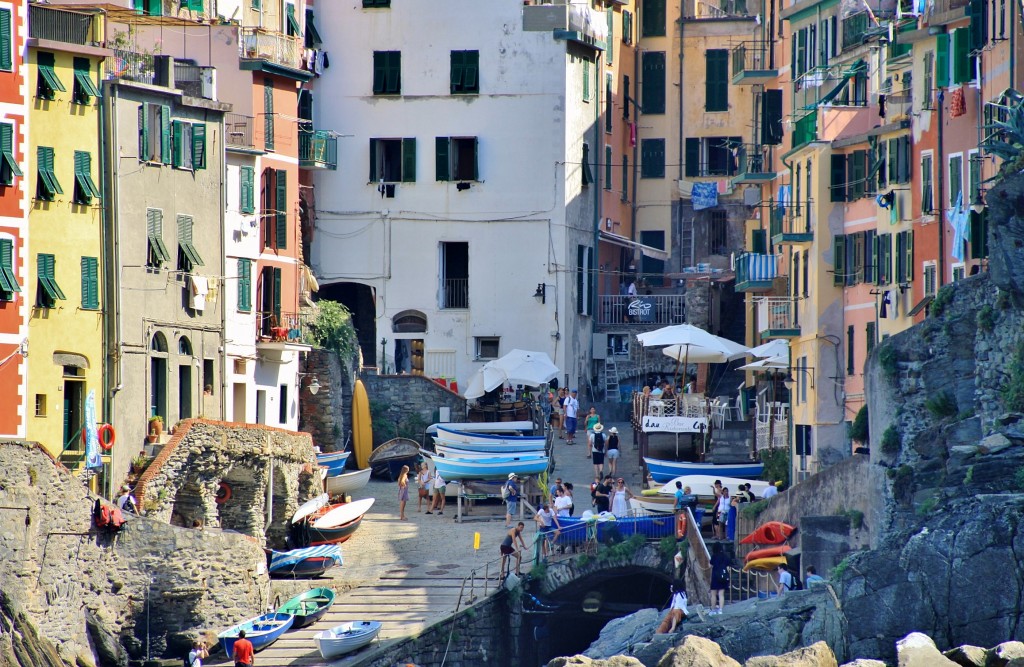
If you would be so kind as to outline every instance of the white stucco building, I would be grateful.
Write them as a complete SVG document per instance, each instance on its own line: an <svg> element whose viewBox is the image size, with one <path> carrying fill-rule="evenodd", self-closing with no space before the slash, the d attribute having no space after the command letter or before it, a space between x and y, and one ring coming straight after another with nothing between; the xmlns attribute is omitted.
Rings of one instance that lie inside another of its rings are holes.
<svg viewBox="0 0 1024 667"><path fill-rule="evenodd" d="M320 284L320 297L343 301L353 312L366 364L387 370L456 379L461 387L482 363L518 347L547 352L563 372L560 382L584 386L589 373L597 201L601 186L597 158L603 135L596 63L603 53L603 14L592 17L589 4L524 6L523 0L451 0L440 4L417 0L362 0L351 3L319 3L318 27L330 49L331 65L315 85L314 124L340 132L338 169L315 174L317 216L310 260Z"/></svg>

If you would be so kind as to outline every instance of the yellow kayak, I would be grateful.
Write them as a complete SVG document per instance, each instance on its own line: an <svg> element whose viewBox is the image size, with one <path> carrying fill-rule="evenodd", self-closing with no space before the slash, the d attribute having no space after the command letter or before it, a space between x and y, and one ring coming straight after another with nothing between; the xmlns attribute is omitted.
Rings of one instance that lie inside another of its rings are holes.
<svg viewBox="0 0 1024 667"><path fill-rule="evenodd" d="M783 565L787 563L787 559L783 556L775 556L752 560L744 565L743 571L756 570L768 571L776 569L779 565Z"/></svg>

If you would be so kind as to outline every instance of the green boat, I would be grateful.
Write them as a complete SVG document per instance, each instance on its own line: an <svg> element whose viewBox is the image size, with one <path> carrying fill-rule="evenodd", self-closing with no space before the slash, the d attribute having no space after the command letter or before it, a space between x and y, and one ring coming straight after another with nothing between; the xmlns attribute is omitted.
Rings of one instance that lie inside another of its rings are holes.
<svg viewBox="0 0 1024 667"><path fill-rule="evenodd" d="M312 589L289 600L276 611L280 613L289 614L295 617L293 628L300 628L308 626L314 623L322 617L332 605L335 599L335 592L331 589L324 587Z"/></svg>

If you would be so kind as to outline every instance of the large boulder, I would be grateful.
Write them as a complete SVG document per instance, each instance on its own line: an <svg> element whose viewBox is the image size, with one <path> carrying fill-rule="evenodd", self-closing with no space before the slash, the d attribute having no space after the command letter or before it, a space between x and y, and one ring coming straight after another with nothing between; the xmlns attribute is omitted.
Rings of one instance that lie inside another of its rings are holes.
<svg viewBox="0 0 1024 667"><path fill-rule="evenodd" d="M660 615L657 610L650 608L610 621L601 631L599 637L582 655L594 659L605 659L618 655L628 653L633 645L650 640L660 621Z"/></svg>
<svg viewBox="0 0 1024 667"><path fill-rule="evenodd" d="M987 193L986 199L989 209L990 230L989 235L989 269L994 283L1004 290L1012 291L1019 295L1024 295L1024 219L1017 213L1024 210L1024 177L1016 174L1007 177Z"/></svg>
<svg viewBox="0 0 1024 667"><path fill-rule="evenodd" d="M657 664L657 667L740 667L740 663L724 654L720 646L713 641L700 637L689 635L681 644L668 651Z"/></svg>
<svg viewBox="0 0 1024 667"><path fill-rule="evenodd" d="M962 667L986 667L988 656L988 652L985 648L969 645L963 645L947 651L943 655Z"/></svg>
<svg viewBox="0 0 1024 667"><path fill-rule="evenodd" d="M762 656L750 658L743 667L838 667L838 663L832 651L825 642L820 641L808 647L801 648L779 656Z"/></svg>
<svg viewBox="0 0 1024 667"><path fill-rule="evenodd" d="M898 667L957 667L957 663L947 658L940 652L931 638L921 633L916 632L908 635L897 643Z"/></svg>
<svg viewBox="0 0 1024 667"><path fill-rule="evenodd" d="M614 656L608 659L594 659L581 655L567 657L560 657L552 659L547 665L547 667L644 667L642 663L635 658L624 656Z"/></svg>
<svg viewBox="0 0 1024 667"><path fill-rule="evenodd" d="M38 634L37 630L25 614L18 603L4 591L0 589L0 664L4 667L66 667L67 663L62 660L51 642Z"/></svg>

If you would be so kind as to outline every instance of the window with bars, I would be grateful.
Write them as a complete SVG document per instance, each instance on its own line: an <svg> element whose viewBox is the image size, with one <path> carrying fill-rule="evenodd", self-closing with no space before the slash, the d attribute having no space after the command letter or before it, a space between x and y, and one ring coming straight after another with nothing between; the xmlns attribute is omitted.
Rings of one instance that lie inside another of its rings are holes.
<svg viewBox="0 0 1024 667"><path fill-rule="evenodd" d="M55 258L54 254L40 253L37 256L37 270L38 280L36 305L40 308L55 308L57 300L67 300L55 277Z"/></svg>
<svg viewBox="0 0 1024 667"><path fill-rule="evenodd" d="M82 306L83 310L99 310L98 264L98 258L83 256L81 259L81 284Z"/></svg>
<svg viewBox="0 0 1024 667"><path fill-rule="evenodd" d="M450 51L450 94L476 94L480 93L479 82L479 51L475 50Z"/></svg>
<svg viewBox="0 0 1024 667"><path fill-rule="evenodd" d="M66 89L60 80L55 70L55 55L52 53L40 51L37 54L37 97L44 99L51 100L55 99L55 92L65 92Z"/></svg>
<svg viewBox="0 0 1024 667"><path fill-rule="evenodd" d="M87 205L91 204L94 199L100 199L100 191L91 176L91 154L84 151L75 151L74 156L74 171L75 177L74 198L74 202L78 204Z"/></svg>
<svg viewBox="0 0 1024 667"><path fill-rule="evenodd" d="M373 95L396 95L401 93L401 51L373 51Z"/></svg>
<svg viewBox="0 0 1024 667"><path fill-rule="evenodd" d="M55 174L54 157L54 149L50 147L39 146L37 149L37 167L38 171L37 180L37 190L36 194L37 198L47 201L53 201L56 194L63 194L62 188Z"/></svg>
<svg viewBox="0 0 1024 667"><path fill-rule="evenodd" d="M203 266L204 262L194 245L193 236L194 221L191 215L177 215L177 221L178 243L178 254L177 267L179 271L189 273L197 266Z"/></svg>
<svg viewBox="0 0 1024 667"><path fill-rule="evenodd" d="M14 240L9 238L0 239L0 301L13 301L15 293L21 293L21 288L17 280L14 268Z"/></svg>
<svg viewBox="0 0 1024 667"><path fill-rule="evenodd" d="M147 211L147 265L153 268L159 268L165 262L170 261L170 255L162 237L163 232L162 225L163 219L162 210L150 208Z"/></svg>
<svg viewBox="0 0 1024 667"><path fill-rule="evenodd" d="M729 247L728 244L728 217L726 211L715 210L710 212L708 233L709 237L709 253L713 255L727 255Z"/></svg>

